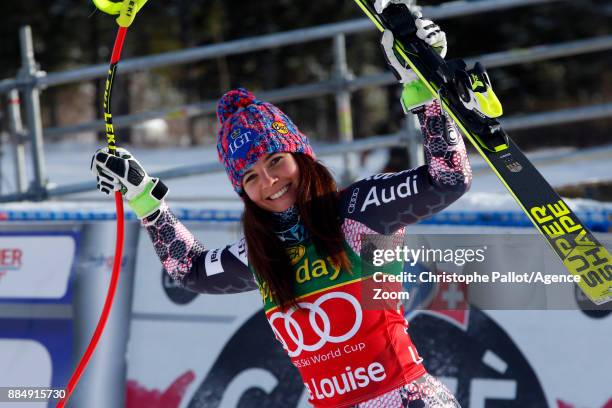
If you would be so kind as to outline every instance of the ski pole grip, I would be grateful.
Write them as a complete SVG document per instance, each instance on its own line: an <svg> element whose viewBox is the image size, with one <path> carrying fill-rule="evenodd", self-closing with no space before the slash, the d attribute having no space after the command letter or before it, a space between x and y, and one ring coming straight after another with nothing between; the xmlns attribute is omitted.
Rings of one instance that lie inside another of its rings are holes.
<svg viewBox="0 0 612 408"><path fill-rule="evenodd" d="M120 2L117 2L109 0L93 0L94 5L102 12L112 15L119 15L116 21L120 27L129 27L133 21L138 11L143 7L147 0L124 0Z"/></svg>

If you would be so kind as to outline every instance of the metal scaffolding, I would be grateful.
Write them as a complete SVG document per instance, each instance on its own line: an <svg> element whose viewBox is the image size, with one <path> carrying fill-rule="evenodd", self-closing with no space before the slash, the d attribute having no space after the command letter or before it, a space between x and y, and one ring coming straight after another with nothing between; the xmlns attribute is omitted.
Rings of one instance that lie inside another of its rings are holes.
<svg viewBox="0 0 612 408"><path fill-rule="evenodd" d="M368 87L389 85L397 81L389 72L353 78L347 66L345 36L374 29L367 18L249 38L126 60L121 67L123 73L133 72L227 56L331 38L334 58L334 69L329 80L260 92L260 97L271 102L282 102L335 94L340 142L338 148L330 147L319 149L319 155L329 154L333 151L343 155L345 166L342 182L350 180L354 173L356 162L354 152L379 147L415 144L414 125L408 120L404 133L354 141L350 98L352 92ZM9 94L9 127L14 154L17 187L15 193L0 196L0 202L27 200L40 200L95 189L95 183L81 183L59 186L49 186L46 174L42 139L53 140L72 133L103 129L104 122L99 120L59 127L42 128L39 97L41 90L49 87L104 77L108 68L103 64L49 74L39 69L34 57L30 27L20 29L20 41L22 52L22 66L16 78L0 81L0 92ZM557 44L536 46L524 49L499 52L466 59L469 65L477 60L492 68L612 49L612 35ZM502 119L504 127L510 130L596 119L612 116L612 103L597 105ZM520 6L529 6L561 0L485 0L476 2L449 2L436 7L424 7L424 14L434 19L457 17ZM216 100L114 117L115 129L127 127L155 118L192 117L215 112ZM180 166L157 175L167 178L181 177L223 170L215 163L189 166ZM30 141L34 178L27 186L25 175L25 141ZM26 131L22 125L19 99L20 92L26 112ZM419 157L411 155L412 164L418 164Z"/></svg>

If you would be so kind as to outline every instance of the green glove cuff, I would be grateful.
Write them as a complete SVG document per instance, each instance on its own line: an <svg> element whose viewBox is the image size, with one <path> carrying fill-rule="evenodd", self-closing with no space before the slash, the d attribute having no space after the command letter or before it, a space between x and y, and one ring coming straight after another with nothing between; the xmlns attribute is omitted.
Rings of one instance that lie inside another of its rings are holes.
<svg viewBox="0 0 612 408"><path fill-rule="evenodd" d="M166 185L159 179L151 179L146 185L143 191L138 195L129 201L129 205L136 214L138 218L143 218L155 212L161 205L163 198L167 195L168 189Z"/></svg>
<svg viewBox="0 0 612 408"><path fill-rule="evenodd" d="M405 113L407 113L413 109L426 104L434 99L431 93L420 79L413 80L415 81L404 84L401 96L401 103Z"/></svg>

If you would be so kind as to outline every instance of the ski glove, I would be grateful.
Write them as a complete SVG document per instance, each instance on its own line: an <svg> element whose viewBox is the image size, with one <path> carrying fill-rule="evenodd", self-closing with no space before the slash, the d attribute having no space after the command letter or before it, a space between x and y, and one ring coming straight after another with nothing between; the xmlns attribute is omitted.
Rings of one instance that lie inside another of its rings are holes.
<svg viewBox="0 0 612 408"><path fill-rule="evenodd" d="M405 113L431 102L433 99L430 92L413 71L402 64L397 57L393 49L394 41L393 33L389 30L385 30L381 40L381 44L388 64L403 87L401 102ZM430 20L423 20L420 11L414 11L415 23L417 30L416 35L430 46L444 59L447 52L447 47L446 34L434 23Z"/></svg>
<svg viewBox="0 0 612 408"><path fill-rule="evenodd" d="M440 29L440 27L431 20L422 18L421 7L417 5L415 0L375 0L374 8L378 14L382 14L385 9L391 4L405 5L406 9L406 12L411 13L415 20L415 24L417 29L416 36L431 46L443 59L446 55L447 51L446 33Z"/></svg>
<svg viewBox="0 0 612 408"><path fill-rule="evenodd" d="M168 188L159 178L150 178L141 165L127 149L117 148L118 157L109 153L109 148L105 147L97 150L92 158L90 167L97 180L97 188L107 195L114 191L121 191L131 207L139 218L144 218L158 210L164 198L168 192Z"/></svg>
<svg viewBox="0 0 612 408"><path fill-rule="evenodd" d="M447 51L447 41L445 32L441 30L439 26L432 21L427 19L423 19L421 12L414 13L415 23L417 29L416 36L431 46L442 58L445 58Z"/></svg>

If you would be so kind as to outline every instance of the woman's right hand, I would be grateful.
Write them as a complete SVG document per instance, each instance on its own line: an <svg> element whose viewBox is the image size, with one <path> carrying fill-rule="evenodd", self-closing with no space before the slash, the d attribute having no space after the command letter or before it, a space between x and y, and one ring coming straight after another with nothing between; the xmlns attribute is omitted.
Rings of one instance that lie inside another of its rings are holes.
<svg viewBox="0 0 612 408"><path fill-rule="evenodd" d="M162 181L156 178L150 178L141 165L127 149L117 148L118 157L110 154L107 146L96 151L91 160L90 169L96 177L98 189L107 195L114 191L120 191L129 202L130 206L140 218L146 217L159 208L163 199L167 195L168 189Z"/></svg>

